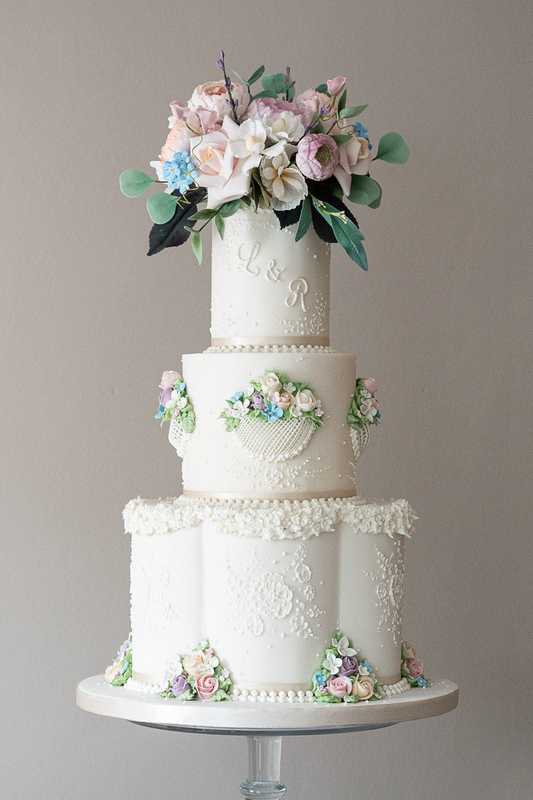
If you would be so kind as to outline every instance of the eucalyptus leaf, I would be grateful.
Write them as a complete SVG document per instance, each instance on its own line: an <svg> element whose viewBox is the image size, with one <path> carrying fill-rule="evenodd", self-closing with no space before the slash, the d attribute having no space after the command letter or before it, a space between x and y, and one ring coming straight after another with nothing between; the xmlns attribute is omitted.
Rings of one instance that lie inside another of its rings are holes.
<svg viewBox="0 0 533 800"><path fill-rule="evenodd" d="M168 194L164 192L154 194L148 198L146 205L148 211L153 222L157 224L164 224L171 220L175 213L177 202L176 197L172 194Z"/></svg>
<svg viewBox="0 0 533 800"><path fill-rule="evenodd" d="M198 264L201 265L202 261L202 243L200 235L198 231L195 231L192 235L191 242L192 248L195 255L198 261Z"/></svg>
<svg viewBox="0 0 533 800"><path fill-rule="evenodd" d="M295 241L297 242L302 239L312 223L312 206L310 198L308 194L303 201L298 226L295 237Z"/></svg>
<svg viewBox="0 0 533 800"><path fill-rule="evenodd" d="M322 93L326 93L327 91L327 83L323 83L316 87L315 91Z"/></svg>
<svg viewBox="0 0 533 800"><path fill-rule="evenodd" d="M379 189L379 195L373 202L369 203L368 207L374 209L376 209L380 207L382 196L382 189L380 185L378 183Z"/></svg>
<svg viewBox="0 0 533 800"><path fill-rule="evenodd" d="M277 73L275 74L263 74L261 82L264 90L275 92L277 95L285 92L286 87L285 82L285 73Z"/></svg>
<svg viewBox="0 0 533 800"><path fill-rule="evenodd" d="M155 178L152 177L141 171L133 169L129 169L122 172L119 179L120 188L123 194L128 197L134 198L142 195L151 184L155 182Z"/></svg>
<svg viewBox="0 0 533 800"><path fill-rule="evenodd" d="M374 179L366 175L352 175L351 186L350 192L347 198L352 202L361 205L367 206L376 201L381 197L381 187Z"/></svg>
<svg viewBox="0 0 533 800"><path fill-rule="evenodd" d="M253 96L253 99L262 98L277 98L278 94L278 93L272 90L264 90Z"/></svg>
<svg viewBox="0 0 533 800"><path fill-rule="evenodd" d="M408 160L409 154L409 150L402 136L398 133L394 132L390 132L382 136L379 142L378 151L374 160L380 159L390 163L403 164Z"/></svg>
<svg viewBox="0 0 533 800"><path fill-rule="evenodd" d="M365 104L353 107L344 108L339 115L340 119L355 117L361 114L368 106L368 104Z"/></svg>
<svg viewBox="0 0 533 800"><path fill-rule="evenodd" d="M216 227L221 239L224 239L225 227L225 223L224 219L221 214L217 214L215 217L215 223Z"/></svg>

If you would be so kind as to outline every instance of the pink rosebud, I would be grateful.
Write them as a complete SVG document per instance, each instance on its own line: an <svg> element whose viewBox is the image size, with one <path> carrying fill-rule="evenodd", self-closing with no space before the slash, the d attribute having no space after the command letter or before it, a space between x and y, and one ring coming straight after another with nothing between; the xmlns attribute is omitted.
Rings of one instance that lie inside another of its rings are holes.
<svg viewBox="0 0 533 800"><path fill-rule="evenodd" d="M333 96L340 94L344 87L346 82L346 77L338 76L335 78L327 81L328 93Z"/></svg>
<svg viewBox="0 0 533 800"><path fill-rule="evenodd" d="M352 690L352 682L349 677L343 676L339 677L332 677L327 681L326 688L328 693L333 696L341 699L345 696L350 694Z"/></svg>
<svg viewBox="0 0 533 800"><path fill-rule="evenodd" d="M339 154L336 142L329 136L325 134L307 134L300 141L298 145L298 151L296 155L296 163L301 172L308 178L318 181L326 180L333 174L339 163Z"/></svg>
<svg viewBox="0 0 533 800"><path fill-rule="evenodd" d="M405 664L406 668L412 678L422 677L424 669L422 663L417 659L406 659Z"/></svg>
<svg viewBox="0 0 533 800"><path fill-rule="evenodd" d="M163 390L173 386L176 382L182 380L180 375L175 371L165 371L162 376L161 381L159 387Z"/></svg>
<svg viewBox="0 0 533 800"><path fill-rule="evenodd" d="M180 413L180 409L175 409L175 410L172 415L173 418L177 418L178 417Z"/></svg>
<svg viewBox="0 0 533 800"><path fill-rule="evenodd" d="M214 649L210 647L204 650L205 654L212 654L214 653Z"/></svg>
<svg viewBox="0 0 533 800"><path fill-rule="evenodd" d="M363 384L366 390L370 392L373 396L378 390L378 384L374 378L363 378Z"/></svg>
<svg viewBox="0 0 533 800"><path fill-rule="evenodd" d="M213 694L219 689L219 680L213 676L205 675L198 675L196 679L196 686L200 699L207 700L211 698Z"/></svg>

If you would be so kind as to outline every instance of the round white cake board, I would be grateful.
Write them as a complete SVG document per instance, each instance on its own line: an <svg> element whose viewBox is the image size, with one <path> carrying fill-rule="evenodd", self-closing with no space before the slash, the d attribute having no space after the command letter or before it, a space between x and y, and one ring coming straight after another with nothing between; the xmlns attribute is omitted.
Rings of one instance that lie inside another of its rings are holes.
<svg viewBox="0 0 533 800"><path fill-rule="evenodd" d="M354 704L288 703L255 702L234 700L215 703L204 701L181 702L157 696L141 694L123 687L114 687L107 683L103 674L82 680L77 687L77 705L86 711L140 723L191 730L201 728L201 732L242 734L288 735L292 732L302 735L306 728L309 733L327 733L362 726L380 726L441 715L454 709L458 702L458 686L449 680L435 680L429 687L412 689L403 694L381 700Z"/></svg>

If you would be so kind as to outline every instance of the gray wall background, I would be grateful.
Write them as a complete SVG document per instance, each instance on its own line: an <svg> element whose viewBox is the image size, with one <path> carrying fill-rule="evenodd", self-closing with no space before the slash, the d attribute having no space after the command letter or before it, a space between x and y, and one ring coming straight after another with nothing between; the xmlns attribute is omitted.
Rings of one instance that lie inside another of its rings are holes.
<svg viewBox="0 0 533 800"><path fill-rule="evenodd" d="M407 166L376 165L373 174L385 187L382 209L359 211L371 267L366 276L336 250L333 258L332 341L338 350L358 353L359 373L377 376L385 419L362 463L360 490L365 496L408 497L420 516L419 533L409 547L405 634L418 648L431 674L449 677L461 684L460 708L448 716L367 734L286 740L282 773L294 798L363 797L445 800L530 797L531 770L530 483L527 436L530 426L530 246L525 234L531 175L530 53L531 5L527 2L404 0L317 2L114 1L3 2L0 32L2 229L1 464L2 511L0 796L11 800L235 797L246 772L243 740L157 732L84 713L73 703L76 681L104 670L128 631L129 540L122 534L121 510L129 498L179 494L179 463L153 417L160 373L208 345L209 309L208 259L199 269L189 247L146 259L149 220L142 200L126 200L118 190L118 174L127 167L148 168L165 138L169 100L188 98L196 84L218 77L215 61L222 46L232 67L247 75L263 61L271 72L290 66L301 90L341 73L349 79L350 103L371 102L364 118L375 141L388 130L402 131L412 151Z"/></svg>

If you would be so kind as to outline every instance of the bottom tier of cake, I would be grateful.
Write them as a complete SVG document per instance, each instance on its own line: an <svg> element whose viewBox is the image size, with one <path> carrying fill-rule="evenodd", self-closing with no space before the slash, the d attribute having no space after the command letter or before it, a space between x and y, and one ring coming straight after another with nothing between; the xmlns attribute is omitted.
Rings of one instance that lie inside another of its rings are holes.
<svg viewBox="0 0 533 800"><path fill-rule="evenodd" d="M186 654L214 649L214 659L232 674L233 690L243 697L307 692L336 631L341 631L353 641L359 661L363 656L383 685L400 684L405 537L411 534L415 517L406 501L368 502L360 498L292 502L201 500L183 497L161 501L131 500L124 512L126 532L132 535L131 585L132 673L130 688L156 692L178 659Z"/></svg>

